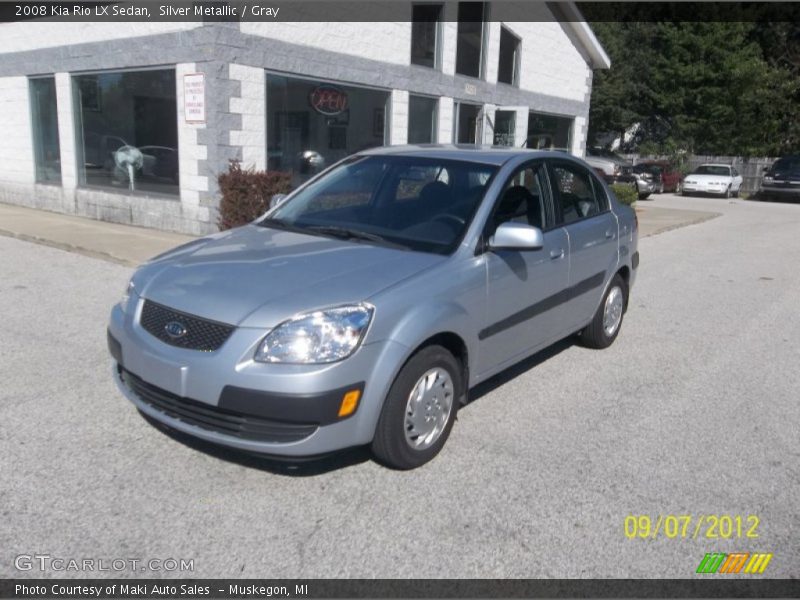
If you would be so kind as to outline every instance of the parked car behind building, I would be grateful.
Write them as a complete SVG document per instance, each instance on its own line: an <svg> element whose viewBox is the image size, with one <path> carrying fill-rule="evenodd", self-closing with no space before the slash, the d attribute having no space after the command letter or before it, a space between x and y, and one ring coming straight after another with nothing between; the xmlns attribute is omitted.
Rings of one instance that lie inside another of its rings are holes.
<svg viewBox="0 0 800 600"><path fill-rule="evenodd" d="M692 194L709 194L720 195L727 198L732 196L738 197L744 179L735 168L730 165L722 164L702 164L683 179L682 192L684 196Z"/></svg>
<svg viewBox="0 0 800 600"><path fill-rule="evenodd" d="M653 193L680 192L682 175L667 160L645 160L636 164L633 168L634 173L649 173L652 177L654 188Z"/></svg>
<svg viewBox="0 0 800 600"><path fill-rule="evenodd" d="M800 200L800 155L786 156L779 159L770 167L766 169L761 184L759 196L764 199L782 199L784 198L796 201Z"/></svg>
<svg viewBox="0 0 800 600"><path fill-rule="evenodd" d="M652 178L649 174L635 171L631 162L617 153L606 149L594 147L595 148L587 148L585 159L608 184L627 184L636 188L639 199L646 199L654 190L654 183Z"/></svg>

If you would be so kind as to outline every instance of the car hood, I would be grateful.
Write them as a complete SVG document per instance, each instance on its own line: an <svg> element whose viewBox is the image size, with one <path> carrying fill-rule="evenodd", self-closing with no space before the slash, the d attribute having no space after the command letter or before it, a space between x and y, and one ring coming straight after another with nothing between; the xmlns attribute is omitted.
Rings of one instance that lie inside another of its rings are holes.
<svg viewBox="0 0 800 600"><path fill-rule="evenodd" d="M197 240L157 257L139 269L134 277L134 287L141 296L179 311L222 322L247 327L271 327L299 312L364 301L380 291L445 260L444 256L382 247L366 243L345 241L251 225L239 228Z"/></svg>

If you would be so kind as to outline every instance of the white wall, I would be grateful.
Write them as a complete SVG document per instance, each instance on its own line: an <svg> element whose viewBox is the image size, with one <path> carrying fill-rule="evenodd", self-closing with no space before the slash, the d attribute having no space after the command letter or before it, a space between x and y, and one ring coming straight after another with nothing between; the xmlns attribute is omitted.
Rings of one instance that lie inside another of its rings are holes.
<svg viewBox="0 0 800 600"><path fill-rule="evenodd" d="M588 92L587 79L591 70L558 22L517 22L505 24L511 31L522 38L521 47L520 88L562 98L583 101ZM489 59L496 63L499 58L496 54Z"/></svg>
<svg viewBox="0 0 800 600"><path fill-rule="evenodd" d="M74 101L71 77L68 73L56 73L55 78L60 153L62 182L62 187L66 190L74 190L77 186L77 177L78 179L75 137Z"/></svg>
<svg viewBox="0 0 800 600"><path fill-rule="evenodd" d="M0 77L0 141L0 182L16 184L33 184L35 180L34 156L30 115L28 78L24 77Z"/></svg>
<svg viewBox="0 0 800 600"><path fill-rule="evenodd" d="M411 32L411 22L339 22L335 23L319 22L242 22L241 31L246 34L250 34L292 43L384 62L405 65L410 64ZM385 7L386 3L375 3ZM386 15L382 13L381 18L385 19Z"/></svg>
<svg viewBox="0 0 800 600"><path fill-rule="evenodd" d="M195 73L197 68L195 63L184 63L176 65L176 89L179 172L181 202L188 206L195 206L199 205L200 194L209 190L208 176L198 171L198 160L207 160L207 147L198 141L198 131L206 128L206 123L187 123L185 116L184 93L184 75ZM208 93L206 93L206 110L208 113Z"/></svg>
<svg viewBox="0 0 800 600"><path fill-rule="evenodd" d="M266 77L264 69L231 63L229 67L229 78L240 83L241 92L239 97L232 97L229 101L229 112L241 115L243 129L230 131L230 145L242 147L242 166L246 168L253 167L258 170L264 170L266 166Z"/></svg>
<svg viewBox="0 0 800 600"><path fill-rule="evenodd" d="M409 107L409 92L404 90L392 90L391 95L391 99L390 136L389 143L393 145L400 145L408 143Z"/></svg>
<svg viewBox="0 0 800 600"><path fill-rule="evenodd" d="M202 26L200 22L183 23L141 22L113 23L115 22L98 23L76 22L62 23L28 21L22 22L0 24L0 53L18 52L58 46L151 35L187 30Z"/></svg>

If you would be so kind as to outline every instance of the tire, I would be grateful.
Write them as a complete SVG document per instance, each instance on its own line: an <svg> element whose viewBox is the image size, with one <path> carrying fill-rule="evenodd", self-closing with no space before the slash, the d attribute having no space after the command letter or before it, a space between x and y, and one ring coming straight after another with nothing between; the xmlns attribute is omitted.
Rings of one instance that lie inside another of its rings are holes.
<svg viewBox="0 0 800 600"><path fill-rule="evenodd" d="M729 186L724 193L723 197L727 199L731 198L731 186Z"/></svg>
<svg viewBox="0 0 800 600"><path fill-rule="evenodd" d="M613 343L620 331L627 303L627 297L628 293L627 286L621 276L618 274L613 277L593 318L591 323L584 328L580 333L581 342L588 347L596 349L603 349L608 347ZM606 308L609 304L609 311L613 311L613 315L609 313L610 320L606 322ZM608 326L615 323L613 330Z"/></svg>
<svg viewBox="0 0 800 600"><path fill-rule="evenodd" d="M643 200L647 199L650 195L649 191L645 193L638 193L638 198L639 200Z"/></svg>
<svg viewBox="0 0 800 600"><path fill-rule="evenodd" d="M406 470L418 467L433 459L440 451L449 437L464 390L464 384L461 365L449 351L437 344L422 349L412 356L401 369L392 385L384 403L371 448L376 459L384 465L395 469ZM416 435L409 411L413 403L412 394L419 386L430 391L423 396L417 405L421 422L423 435ZM448 391L447 376L451 386Z"/></svg>
<svg viewBox="0 0 800 600"><path fill-rule="evenodd" d="M733 193L733 197L735 198L739 198L740 193L741 189L741 187L734 192Z"/></svg>

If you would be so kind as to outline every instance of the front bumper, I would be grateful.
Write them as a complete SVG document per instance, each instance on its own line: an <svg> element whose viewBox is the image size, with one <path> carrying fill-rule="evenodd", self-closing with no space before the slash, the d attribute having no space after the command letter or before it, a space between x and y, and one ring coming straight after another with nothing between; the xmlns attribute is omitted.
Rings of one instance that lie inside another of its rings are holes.
<svg viewBox="0 0 800 600"><path fill-rule="evenodd" d="M783 184L777 185L763 184L762 182L759 193L763 196L770 196L783 198L800 199L800 184Z"/></svg>
<svg viewBox="0 0 800 600"><path fill-rule="evenodd" d="M367 344L343 361L321 365L264 364L251 360L256 347L267 331L261 329L237 328L223 346L212 353L169 346L144 330L137 322L142 302L137 301L133 317L126 314L116 305L112 311L108 329L110 351L115 360L114 379L119 389L140 411L169 427L207 441L246 451L276 456L299 457L320 455L370 442L388 389L409 350L398 343L386 341ZM355 413L339 418L338 413L344 394L355 389L361 392Z"/></svg>
<svg viewBox="0 0 800 600"><path fill-rule="evenodd" d="M724 195L728 189L728 185L714 186L699 184L690 184L684 183L682 189L683 193L711 194L709 195Z"/></svg>

